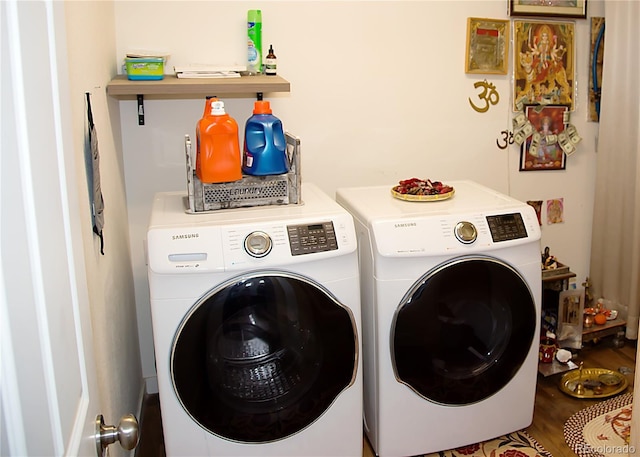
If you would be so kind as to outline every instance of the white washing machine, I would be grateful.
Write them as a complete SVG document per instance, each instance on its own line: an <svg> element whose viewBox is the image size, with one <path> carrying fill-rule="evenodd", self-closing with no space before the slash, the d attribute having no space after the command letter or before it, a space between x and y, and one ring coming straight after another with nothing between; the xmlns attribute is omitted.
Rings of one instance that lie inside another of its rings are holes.
<svg viewBox="0 0 640 457"><path fill-rule="evenodd" d="M360 347L360 301L356 235L351 215L315 186L303 184L303 204L222 210L204 214L185 214L185 193L160 193L155 196L148 232L148 272L159 392L166 451L168 456L323 456L362 456L362 385Z"/></svg>
<svg viewBox="0 0 640 457"><path fill-rule="evenodd" d="M337 189L336 200L354 215L359 244L363 331L364 408L365 430L376 454L382 457L402 457L445 450L479 442L527 427L532 421L536 386L541 302L540 227L534 210L526 204L470 181L446 182L455 188L455 195L447 200L427 202L402 201L391 197L390 186Z"/></svg>

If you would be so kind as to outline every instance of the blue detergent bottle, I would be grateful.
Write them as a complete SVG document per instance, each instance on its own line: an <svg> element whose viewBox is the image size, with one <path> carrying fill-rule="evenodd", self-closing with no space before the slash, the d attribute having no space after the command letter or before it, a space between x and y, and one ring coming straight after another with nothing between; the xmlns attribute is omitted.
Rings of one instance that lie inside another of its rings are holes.
<svg viewBox="0 0 640 457"><path fill-rule="evenodd" d="M257 176L276 175L288 173L289 167L286 151L286 142L281 121L272 114L269 101L259 100L254 103L253 115L246 121L242 170L245 174Z"/></svg>

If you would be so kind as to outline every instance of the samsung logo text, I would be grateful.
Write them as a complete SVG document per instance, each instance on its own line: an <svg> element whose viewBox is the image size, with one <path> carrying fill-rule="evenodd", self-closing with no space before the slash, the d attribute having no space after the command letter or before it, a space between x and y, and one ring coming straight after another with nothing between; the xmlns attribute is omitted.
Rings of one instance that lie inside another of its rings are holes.
<svg viewBox="0 0 640 457"><path fill-rule="evenodd" d="M173 235L171 239L175 241L176 240L182 240L195 238L199 238L199 233L185 233L187 234L183 234Z"/></svg>

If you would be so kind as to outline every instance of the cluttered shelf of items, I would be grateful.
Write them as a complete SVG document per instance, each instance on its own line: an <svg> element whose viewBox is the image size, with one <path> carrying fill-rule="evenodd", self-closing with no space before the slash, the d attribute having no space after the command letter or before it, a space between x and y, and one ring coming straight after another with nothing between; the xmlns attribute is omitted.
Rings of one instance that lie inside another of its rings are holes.
<svg viewBox="0 0 640 457"><path fill-rule="evenodd" d="M569 281L577 275L571 271L569 266L557 261L547 246L542 254L542 318L539 365L539 373L546 376L579 368L572 360L577 352L586 344L596 344L603 338L612 336L612 343L618 347L624 344L624 336L626 325L624 309L603 298L599 298L595 303L590 289L591 285L588 277L580 289Z"/></svg>
<svg viewBox="0 0 640 457"><path fill-rule="evenodd" d="M138 125L145 125L144 99L181 99L211 96L225 96L255 94L257 100L263 100L263 93L290 92L290 83L276 74L275 55L270 47L270 64L264 67L259 63L255 68L250 65L211 65L191 64L173 67L173 73L165 74L165 65L169 55L156 52L133 52L127 53L123 67L125 74L115 76L107 85L106 91L108 95L120 100L137 99Z"/></svg>
<svg viewBox="0 0 640 457"><path fill-rule="evenodd" d="M132 99L143 96L157 98L186 97L203 97L209 95L221 95L275 92L290 92L290 82L277 75L275 55L270 47L270 64L263 69L261 63L256 64L258 68L247 65L200 64L174 65L172 73L167 73L166 63L170 57L168 53L148 51L134 51L126 53L123 68L125 74L116 76L107 84L107 94L117 99Z"/></svg>

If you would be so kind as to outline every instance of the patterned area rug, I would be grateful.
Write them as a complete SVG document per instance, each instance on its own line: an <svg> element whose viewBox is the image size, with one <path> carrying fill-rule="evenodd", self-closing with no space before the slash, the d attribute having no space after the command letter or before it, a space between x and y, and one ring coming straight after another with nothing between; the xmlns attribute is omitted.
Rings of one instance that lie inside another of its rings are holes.
<svg viewBox="0 0 640 457"><path fill-rule="evenodd" d="M629 455L630 447L628 443L630 431L633 393L628 393L600 402L576 413L569 418L564 427L564 434L565 440L571 449L578 455L582 457L619 457Z"/></svg>
<svg viewBox="0 0 640 457"><path fill-rule="evenodd" d="M491 440L476 444L461 447L453 450L443 451L425 455L424 457L552 457L552 455L547 451L533 438L524 431L518 431Z"/></svg>

